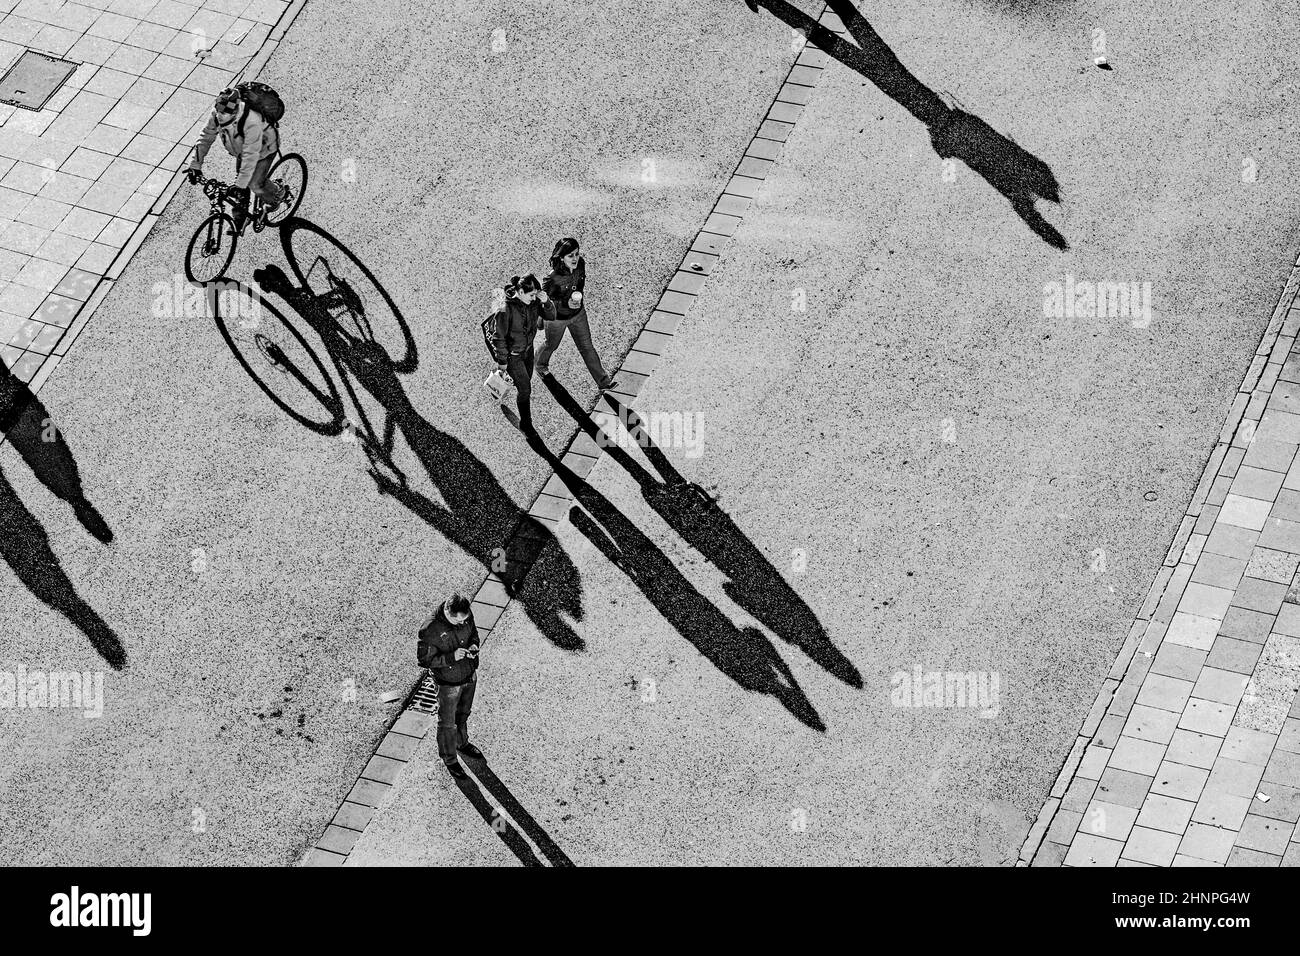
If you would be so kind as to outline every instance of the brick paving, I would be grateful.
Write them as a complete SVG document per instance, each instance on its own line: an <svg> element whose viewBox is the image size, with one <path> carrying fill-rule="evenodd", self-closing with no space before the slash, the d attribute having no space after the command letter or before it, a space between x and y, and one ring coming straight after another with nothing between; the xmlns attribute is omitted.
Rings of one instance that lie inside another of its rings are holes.
<svg viewBox="0 0 1300 956"><path fill-rule="evenodd" d="M239 79L257 75L304 0L0 0L0 71L7 70L28 49L76 63L76 70L40 111L0 103L0 356L15 374L38 390L69 348L183 180L177 172L207 114L214 94Z"/></svg>
<svg viewBox="0 0 1300 956"><path fill-rule="evenodd" d="M726 243L734 233L780 155L784 143L811 96L830 58L812 45L803 48L733 174L616 374L620 386L610 394L629 407L659 362L668 343L697 300ZM412 760L421 741L436 727L436 690L427 674L412 690L398 716L315 845L303 855L301 866L342 866L377 809L387 800L405 764ZM486 640L510 600L501 577L489 573L471 603L481 640ZM573 502L571 490L553 473L527 513L553 532L566 517ZM560 460L580 477L586 477L604 452L588 434L578 431ZM840 20L823 6L818 22L842 37L847 34ZM593 421L611 436L619 425L615 415L598 411L592 413Z"/></svg>
<svg viewBox="0 0 1300 956"><path fill-rule="evenodd" d="M1300 494L1300 349L1295 348L1300 322L1300 260L1286 285L1167 558L1021 854L1021 866L1279 866L1300 865Z"/></svg>

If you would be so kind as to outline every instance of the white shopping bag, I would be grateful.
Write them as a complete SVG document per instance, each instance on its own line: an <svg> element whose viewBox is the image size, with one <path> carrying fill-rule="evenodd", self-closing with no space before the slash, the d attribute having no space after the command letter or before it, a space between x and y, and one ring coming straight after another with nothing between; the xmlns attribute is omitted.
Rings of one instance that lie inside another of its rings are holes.
<svg viewBox="0 0 1300 956"><path fill-rule="evenodd" d="M502 373L499 369L493 371L484 382L484 386L498 403L504 403L513 383L509 375Z"/></svg>

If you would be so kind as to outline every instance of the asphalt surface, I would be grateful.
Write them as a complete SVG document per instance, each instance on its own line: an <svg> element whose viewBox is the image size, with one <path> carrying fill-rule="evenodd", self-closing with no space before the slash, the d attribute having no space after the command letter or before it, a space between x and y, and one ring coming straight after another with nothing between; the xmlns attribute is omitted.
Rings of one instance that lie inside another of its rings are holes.
<svg viewBox="0 0 1300 956"><path fill-rule="evenodd" d="M490 368L478 330L493 285L527 269L543 272L551 246L562 235L580 236L589 265L588 300L598 346L611 358L629 344L731 171L793 59L788 38L729 0L654 7L626 0L566 12L543 4L394 2L361 7L336 0L310 0L263 75L288 102L283 142L308 157L312 178L301 214L325 229L368 266L406 318L415 347L414 367L398 358L407 348L373 288L362 285L387 357L344 355L339 366L303 322L298 323L341 391L344 368L362 369L350 384L381 430L385 405L397 421L397 458L414 492L400 500L380 494L358 441L308 430L276 407L245 373L208 318L155 316L206 205L187 188L177 197L40 396L74 457L83 492L115 533L112 545L98 543L6 444L0 462L22 511L5 502L6 533L52 550L34 565L61 611L43 604L8 568L0 568L0 670L105 670L103 718L89 721L67 711L0 710L0 861L7 863L290 864L318 834L368 758L394 708L380 697L407 690L416 679L415 631L448 589L475 587L495 546L544 481L545 469L490 403L480 384ZM557 556L554 591L527 605L559 640L577 640L568 628L590 616L591 587ZM247 283L254 268L273 261L292 272L273 233L242 245L231 276ZM318 252L340 270L345 254L299 229L294 248L309 279ZM552 442L571 426L554 407L540 407L536 418ZM552 364L568 377L582 366L569 347ZM90 634L121 664L113 671L91 643ZM496 30L504 30L505 51L491 48ZM210 158L209 175L230 171Z"/></svg>
<svg viewBox="0 0 1300 956"><path fill-rule="evenodd" d="M1280 116L1296 95L1294 25L1282 3L1250 3L1224 35L1219 5L1200 1L1158 10L1095 2L1022 4L944 1L871 6L870 22L914 77L1049 166L1063 202L1035 207L1070 247L1060 252L999 194L998 155L958 163L951 182L922 120L861 75L833 66L720 266L636 405L640 411L689 412L703 419L703 455L663 450L683 476L714 492L737 528L787 580L861 680L860 689L811 626L763 630L803 697L727 657L757 620L753 595L773 583L759 560L728 581L691 521L665 521L618 463L605 458L592 474L591 518L563 524L559 534L589 594L581 655L558 648L514 606L485 650L472 733L499 780L545 836L577 864L800 863L1010 864L1015 857L1158 569L1295 257L1297 148ZM442 771L430 740L352 854L354 864L518 861ZM1045 286L1074 280L1151 282L1153 317L1045 317ZM916 669L998 675L997 711L893 705L894 675ZM894 72L882 77L924 112L928 99ZM1093 29L1104 28L1110 72L1094 66ZM765 643L747 638L750 661L763 660ZM673 568L691 584L659 587ZM807 313L790 311L797 291L806 293ZM806 571L794 571L794 550L806 551ZM786 29L760 12L773 38ZM980 132L962 146L999 142Z"/></svg>
<svg viewBox="0 0 1300 956"><path fill-rule="evenodd" d="M1155 13L1095 2L1024 4L943 1L870 10L871 23L914 77L1049 166L1063 203L1036 207L1070 247L1059 252L997 191L1017 184L982 126L949 127L939 142L966 157L949 183L922 119L932 101L894 72L872 81L837 65L818 90L769 183L637 407L701 415L704 455L664 450L681 475L714 492L731 522L641 490L614 460L597 466L581 520L558 531L567 559L551 554L486 650L473 730L499 785L573 862L1005 863L1012 860L1155 573L1294 256L1296 149L1281 117L1294 96L1295 31L1281 3L1251 3L1224 34L1220 8L1202 0ZM789 28L737 1L653 11L631 4L584 12L580 30L546 8L460 7L452 22L410 3L349 20L344 6L313 0L266 75L294 103L312 103L313 133L292 127L316 174L305 211L369 262L410 321L421 357L404 390L435 434L404 417L404 440L465 467L486 504L469 530L378 496L358 447L304 430L265 400L207 322L150 320L153 282L168 282L201 206L178 199L41 398L62 426L88 495L118 536L103 548L4 446L0 461L18 496L40 520L69 579L119 636L128 664L107 676L103 719L4 711L0 851L9 862L288 862L318 833L361 766L389 712L376 697L413 679L413 631L435 594L474 583L504 495L525 503L544 478L541 463L484 405L478 321L491 283L540 257L559 233L586 235L593 280L610 281L596 337L606 354L630 339L734 163L788 63ZM354 852L355 863L513 862L518 859L438 767L430 739ZM0 666L99 667L85 636L15 583L4 591ZM1154 320L1043 317L1044 285L1065 278L1152 282ZM892 676L914 669L998 674L998 713L891 705ZM775 619L763 595L787 596L769 568L782 572L804 606ZM509 61L491 59L490 29L531 37ZM584 399L578 358L568 349L553 368ZM564 414L539 394L547 441L559 444ZM1105 28L1111 72L1093 67L1095 27ZM646 155L659 156L657 185L640 181ZM487 483L447 433L496 476ZM430 498L469 494L448 479ZM334 177L354 158L356 183Z"/></svg>

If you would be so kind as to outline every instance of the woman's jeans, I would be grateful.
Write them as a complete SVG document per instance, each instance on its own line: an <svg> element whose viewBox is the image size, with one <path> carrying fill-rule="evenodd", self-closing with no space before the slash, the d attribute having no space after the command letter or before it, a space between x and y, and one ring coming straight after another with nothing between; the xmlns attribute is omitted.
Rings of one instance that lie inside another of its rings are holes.
<svg viewBox="0 0 1300 956"><path fill-rule="evenodd" d="M590 374L599 386L607 385L609 380L593 344L585 306L571 318L545 321L545 344L537 358L537 367L539 374L548 375L550 358L560 345L565 332L568 328Z"/></svg>
<svg viewBox="0 0 1300 956"><path fill-rule="evenodd" d="M523 353L508 355L507 370L517 390L517 402L521 425L531 427L531 382L534 366L534 348L530 343Z"/></svg>

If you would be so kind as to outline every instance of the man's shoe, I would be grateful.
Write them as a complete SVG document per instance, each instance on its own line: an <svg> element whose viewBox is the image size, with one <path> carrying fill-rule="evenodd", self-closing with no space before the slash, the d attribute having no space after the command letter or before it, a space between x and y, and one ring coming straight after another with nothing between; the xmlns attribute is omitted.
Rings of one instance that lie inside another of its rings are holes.
<svg viewBox="0 0 1300 956"><path fill-rule="evenodd" d="M614 379L610 378L605 383L600 386L600 390L602 393L612 391L617 388L619 383Z"/></svg>
<svg viewBox="0 0 1300 956"><path fill-rule="evenodd" d="M458 752L467 757L477 760L483 760L484 756L480 749L471 743L467 743L457 748Z"/></svg>
<svg viewBox="0 0 1300 956"><path fill-rule="evenodd" d="M466 771L460 766L458 762L450 762L444 761L445 766L452 777L457 780L464 780L468 778Z"/></svg>

